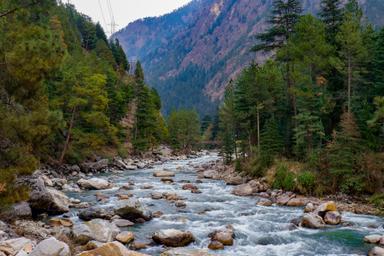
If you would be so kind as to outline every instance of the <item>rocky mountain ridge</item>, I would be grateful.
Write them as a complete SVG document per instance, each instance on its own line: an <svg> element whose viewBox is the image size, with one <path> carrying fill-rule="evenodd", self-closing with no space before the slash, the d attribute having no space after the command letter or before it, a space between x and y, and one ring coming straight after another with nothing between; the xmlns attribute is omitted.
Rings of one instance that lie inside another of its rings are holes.
<svg viewBox="0 0 384 256"><path fill-rule="evenodd" d="M261 54L256 55L249 51L255 42L255 35L265 30L268 26L267 21L272 4L272 0L194 0L185 6L169 14L155 18L148 18L136 21L132 23L114 35L121 43L130 59L140 59L147 74L146 81L158 90L164 102L164 111L167 115L173 108L194 108L203 113L213 113L217 104L223 96L225 86L231 78L235 77L241 69L252 61L261 61L266 58ZM380 26L384 24L384 1L376 0L359 0L366 15L373 24ZM304 11L316 14L319 9L320 0L303 0Z"/></svg>

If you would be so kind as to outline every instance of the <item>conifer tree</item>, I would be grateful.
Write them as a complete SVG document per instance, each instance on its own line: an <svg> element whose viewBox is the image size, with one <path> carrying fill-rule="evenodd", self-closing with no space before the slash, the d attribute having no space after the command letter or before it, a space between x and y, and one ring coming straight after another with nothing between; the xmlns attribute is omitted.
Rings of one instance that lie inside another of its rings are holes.
<svg viewBox="0 0 384 256"><path fill-rule="evenodd" d="M335 39L338 32L339 32L340 26L342 22L343 13L341 5L341 0L322 0L321 3L321 9L319 15L324 23L326 27L326 31L327 39L332 45L336 45Z"/></svg>

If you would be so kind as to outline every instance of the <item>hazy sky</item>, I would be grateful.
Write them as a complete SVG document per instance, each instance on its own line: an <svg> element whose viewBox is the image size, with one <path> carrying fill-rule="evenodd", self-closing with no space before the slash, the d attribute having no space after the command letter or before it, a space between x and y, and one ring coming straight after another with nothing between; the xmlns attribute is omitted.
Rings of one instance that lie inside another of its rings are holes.
<svg viewBox="0 0 384 256"><path fill-rule="evenodd" d="M124 27L129 23L140 18L157 16L168 13L182 6L191 1L192 0L109 0L112 8L116 24L118 25L116 31ZM109 35L111 29L110 25L111 21L110 14L109 16L108 0L70 0L71 3L74 4L79 11L91 17L95 21L99 21ZM65 2L68 0L62 0Z"/></svg>

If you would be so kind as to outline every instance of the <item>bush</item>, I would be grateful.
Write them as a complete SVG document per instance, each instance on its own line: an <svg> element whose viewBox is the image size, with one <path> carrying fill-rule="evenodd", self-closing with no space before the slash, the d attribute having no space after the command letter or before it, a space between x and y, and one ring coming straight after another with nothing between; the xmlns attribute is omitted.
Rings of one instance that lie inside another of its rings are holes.
<svg viewBox="0 0 384 256"><path fill-rule="evenodd" d="M371 197L369 201L370 203L374 205L379 209L384 212L384 193L379 193L381 194L376 194Z"/></svg>
<svg viewBox="0 0 384 256"><path fill-rule="evenodd" d="M265 154L261 154L260 156L256 156L252 159L250 167L250 174L254 177L259 177L257 178L264 177L267 169L271 166L273 162L273 158L269 155Z"/></svg>
<svg viewBox="0 0 384 256"><path fill-rule="evenodd" d="M294 190L296 186L295 181L295 175L289 171L286 165L280 164L277 168L275 176L275 179L273 183L273 187L277 189L281 189L289 191L293 191Z"/></svg>
<svg viewBox="0 0 384 256"><path fill-rule="evenodd" d="M303 171L305 172L302 172L297 176L298 188L301 193L306 194L313 194L313 193L315 190L316 185L315 180L315 176L312 172L308 171Z"/></svg>

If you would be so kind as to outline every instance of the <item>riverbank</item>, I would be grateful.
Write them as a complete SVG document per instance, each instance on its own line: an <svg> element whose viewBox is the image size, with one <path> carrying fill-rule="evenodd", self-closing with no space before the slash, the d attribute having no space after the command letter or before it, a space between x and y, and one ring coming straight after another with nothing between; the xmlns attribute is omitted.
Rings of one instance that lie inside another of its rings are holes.
<svg viewBox="0 0 384 256"><path fill-rule="evenodd" d="M368 197L361 197L361 198L349 196L345 194L329 195L320 198L317 197L301 195L293 192L274 189L269 185L266 178L254 179L252 177L240 176L235 170L233 166L228 165L224 165L222 161L218 161L197 170L200 178L223 180L228 185L233 185L234 186L232 193L239 196L256 196L270 200L271 202L279 205L292 206L296 207L305 205L310 202L316 205L318 205L327 201L335 201L341 211L351 212L356 214L379 215L384 216L384 209L380 209L376 207L368 202Z"/></svg>
<svg viewBox="0 0 384 256"><path fill-rule="evenodd" d="M338 203L337 207L341 212L342 224L316 229L302 228L300 223L294 222L303 216L303 207L289 207L278 204L287 193L268 190L263 181L254 181L232 175L226 176L226 181L221 180L227 172L235 173L228 167L223 166L217 154L206 152L191 156L176 156L164 161L144 159L124 160L125 164L136 161L137 168L129 170L124 167L120 169L111 165L106 170L58 176L46 170L37 172L29 180L32 190L31 201L17 205L11 223L0 223L0 251L7 255L61 256L84 255L220 255L266 255L365 254L374 247L363 241L365 236L375 234L384 234L383 219L379 217L342 212ZM249 186L264 190L248 196L240 196L249 192ZM291 194L288 201L302 197ZM270 200L272 205L266 206L266 200Z"/></svg>

